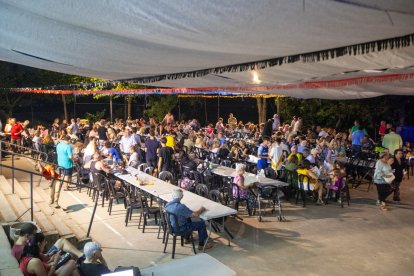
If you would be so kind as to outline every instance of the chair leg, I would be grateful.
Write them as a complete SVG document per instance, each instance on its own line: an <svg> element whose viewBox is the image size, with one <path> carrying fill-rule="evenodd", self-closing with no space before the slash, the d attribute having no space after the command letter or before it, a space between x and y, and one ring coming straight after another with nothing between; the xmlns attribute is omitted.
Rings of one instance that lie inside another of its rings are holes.
<svg viewBox="0 0 414 276"><path fill-rule="evenodd" d="M164 247L164 251L162 252L166 253L166 249L168 244L169 237L169 233L166 233L165 243Z"/></svg>
<svg viewBox="0 0 414 276"><path fill-rule="evenodd" d="M144 213L143 209L140 214L139 222L138 227L139 230L140 228L143 215L143 211Z"/></svg>
<svg viewBox="0 0 414 276"><path fill-rule="evenodd" d="M175 255L176 244L176 240L177 236L175 234L173 237L173 244L172 255L172 259L174 259Z"/></svg>
<svg viewBox="0 0 414 276"><path fill-rule="evenodd" d="M194 254L197 254L196 251L194 240L192 233L190 236L192 243L193 250Z"/></svg>
<svg viewBox="0 0 414 276"><path fill-rule="evenodd" d="M126 227L128 225L128 221L130 209L129 207L126 211L125 224Z"/></svg>
<svg viewBox="0 0 414 276"><path fill-rule="evenodd" d="M145 214L143 217L144 218L142 232L143 234L145 231L145 227L147 224L147 218Z"/></svg>
<svg viewBox="0 0 414 276"><path fill-rule="evenodd" d="M303 207L306 207L306 194L304 190L301 190L301 195L303 202Z"/></svg>

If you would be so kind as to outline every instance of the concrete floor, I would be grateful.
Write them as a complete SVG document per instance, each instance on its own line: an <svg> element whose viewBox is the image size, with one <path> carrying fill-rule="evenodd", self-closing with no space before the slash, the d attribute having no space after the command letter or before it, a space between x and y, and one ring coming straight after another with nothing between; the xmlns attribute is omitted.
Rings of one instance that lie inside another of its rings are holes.
<svg viewBox="0 0 414 276"><path fill-rule="evenodd" d="M309 205L305 208L284 202L286 222L278 222L274 216L266 216L260 224L256 218L243 215L243 222L233 219L228 220L227 225L235 237L229 248L225 239L213 234L215 245L208 253L241 275L410 275L414 275L414 186L413 177L402 183L401 191L402 205L391 205L388 212L381 211L375 206L376 192L375 186L368 193L366 183L356 190L351 190L351 206L342 209L335 202L325 206ZM109 264L113 268L119 265L134 265L142 268L171 260L171 244L167 249L167 253L163 254L163 245L157 237L158 227L153 225L152 221L144 234L137 228L139 213L135 213L128 227L123 226L125 213L122 203L115 206L113 213L110 217L105 208L98 208L97 215L93 225L91 234L93 239L101 243L104 249L103 253ZM62 192L61 205L73 211L72 216L86 230L92 209L92 203L87 194L75 192ZM193 254L189 246L177 246L176 258L182 258ZM18 173L17 178L23 185L29 178ZM16 165L26 167L32 167L27 161L19 160ZM2 171L9 178L10 172Z"/></svg>

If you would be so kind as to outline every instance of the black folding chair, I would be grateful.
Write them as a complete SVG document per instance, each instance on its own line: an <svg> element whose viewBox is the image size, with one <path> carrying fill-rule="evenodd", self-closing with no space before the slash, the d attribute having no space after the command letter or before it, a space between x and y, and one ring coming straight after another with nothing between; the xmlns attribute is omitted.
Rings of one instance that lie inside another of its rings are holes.
<svg viewBox="0 0 414 276"><path fill-rule="evenodd" d="M163 252L166 253L166 249L168 244L169 236L171 235L173 239L172 257L174 260L176 247L176 242L177 236L181 236L181 246L184 246L184 238L188 238L191 240L194 254L196 254L196 252L192 231L188 232L181 232L177 230L179 229L173 229L172 225L171 224L171 220L174 220L174 224L178 226L178 218L175 214L167 212L166 213L167 229L167 233L165 241L164 250Z"/></svg>

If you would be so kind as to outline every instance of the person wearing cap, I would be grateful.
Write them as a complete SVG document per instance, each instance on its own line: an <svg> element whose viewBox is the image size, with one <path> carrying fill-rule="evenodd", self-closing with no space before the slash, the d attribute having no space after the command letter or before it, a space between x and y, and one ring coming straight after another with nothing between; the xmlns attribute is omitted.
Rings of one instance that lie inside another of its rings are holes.
<svg viewBox="0 0 414 276"><path fill-rule="evenodd" d="M388 151L383 151L380 155L379 160L376 162L374 174L373 181L377 188L378 198L377 205L380 205L380 209L387 212L388 208L386 203L386 199L393 191L390 184L384 179L390 177L394 174L393 173L392 169L389 163L390 155Z"/></svg>
<svg viewBox="0 0 414 276"><path fill-rule="evenodd" d="M84 246L85 261L80 264L79 269L81 276L101 276L102 274L111 273L107 265L107 263L102 254L102 250L101 245L97 242L87 242Z"/></svg>
<svg viewBox="0 0 414 276"><path fill-rule="evenodd" d="M201 220L199 221L191 221L191 218L198 218L206 209L202 207L195 211L190 210L186 205L181 203L181 199L183 198L183 191L180 189L174 189L172 196L172 201L168 202L165 207L167 212L174 214L177 218L178 226L173 216L170 217L170 222L173 230L185 234L185 236L189 237L192 231L198 231L199 246L198 247L199 250L212 248L210 247L214 246L210 243L205 244L208 237L205 222ZM186 239L185 243L190 243L189 239Z"/></svg>
<svg viewBox="0 0 414 276"><path fill-rule="evenodd" d="M11 250L11 254L15 257L17 261L20 261L23 253L24 248L28 241L30 236L38 232L38 228L32 223L27 222L22 225L19 230L16 231L18 237L13 246ZM66 239L60 237L48 251L46 254L40 253L41 258L45 261L49 261L51 256L55 253L60 250L70 253L75 256L79 258L83 257L83 253L79 250L71 243Z"/></svg>
<svg viewBox="0 0 414 276"><path fill-rule="evenodd" d="M72 148L69 143L70 143L70 136L66 135L64 138L56 147L57 158L59 167L64 168L61 172L63 176L64 185L64 190L68 190L68 184L71 180L73 169L73 152ZM61 182L58 182L56 189L57 193L60 193L61 186Z"/></svg>

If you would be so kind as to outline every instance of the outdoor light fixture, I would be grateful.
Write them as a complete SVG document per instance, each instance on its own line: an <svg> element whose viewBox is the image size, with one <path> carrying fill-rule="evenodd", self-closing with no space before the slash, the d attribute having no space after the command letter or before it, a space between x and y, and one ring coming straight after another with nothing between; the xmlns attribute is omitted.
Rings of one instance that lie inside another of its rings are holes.
<svg viewBox="0 0 414 276"><path fill-rule="evenodd" d="M252 71L253 79L253 83L258 84L262 83L261 82L259 79L259 77L257 71Z"/></svg>

